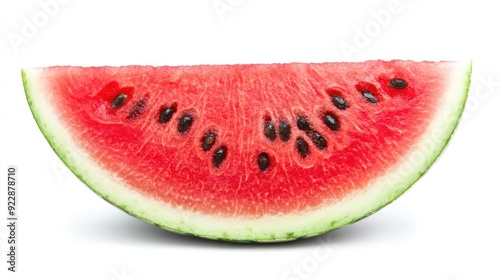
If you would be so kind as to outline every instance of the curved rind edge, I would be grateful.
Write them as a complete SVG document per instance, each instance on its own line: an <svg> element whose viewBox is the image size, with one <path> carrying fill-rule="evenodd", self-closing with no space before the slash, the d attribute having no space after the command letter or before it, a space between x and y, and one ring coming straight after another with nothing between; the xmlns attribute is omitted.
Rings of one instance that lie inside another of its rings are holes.
<svg viewBox="0 0 500 280"><path fill-rule="evenodd" d="M34 118L40 130L55 152L72 172L93 191L107 201L133 216L162 228L182 234L235 242L276 242L293 240L318 235L351 224L376 212L406 192L432 165L443 151L453 134L462 114L467 98L472 68L472 62L457 63L457 69L451 78L454 82L445 97L448 98L429 130L417 145L415 151L420 154L427 141L433 141L433 149L424 153L423 162L416 164L411 162L416 153L412 153L387 175L374 181L365 194L357 194L334 205L326 206L320 209L301 213L250 219L244 219L210 216L174 208L166 204L147 197L136 191L95 164L86 153L76 146L46 99L39 92L43 92L43 82L38 75L39 69L22 69L22 78L27 100ZM426 137L428 133L431 136L437 133L439 137ZM446 129L443 133L442 128Z"/></svg>

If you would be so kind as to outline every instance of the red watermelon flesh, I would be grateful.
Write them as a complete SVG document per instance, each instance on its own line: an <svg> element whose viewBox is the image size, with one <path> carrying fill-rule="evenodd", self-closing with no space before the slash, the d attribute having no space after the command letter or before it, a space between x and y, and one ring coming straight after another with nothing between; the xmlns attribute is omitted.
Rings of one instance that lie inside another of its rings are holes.
<svg viewBox="0 0 500 280"><path fill-rule="evenodd" d="M309 63L234 65L89 67L52 67L23 70L24 83L33 114L40 128L56 152L73 172L104 198L135 216L174 231L207 237L241 241L262 241L285 240L314 235L348 224L372 213L396 198L407 189L425 172L440 153L451 135L463 109L469 82L470 63L454 62L370 61L361 63ZM420 153L422 160L414 161L416 151Z"/></svg>

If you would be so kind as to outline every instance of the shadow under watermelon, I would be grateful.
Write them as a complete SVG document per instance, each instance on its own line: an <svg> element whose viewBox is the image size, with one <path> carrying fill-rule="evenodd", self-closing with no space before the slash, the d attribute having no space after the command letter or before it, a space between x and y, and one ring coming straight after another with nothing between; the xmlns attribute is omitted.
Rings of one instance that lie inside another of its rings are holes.
<svg viewBox="0 0 500 280"><path fill-rule="evenodd" d="M70 226L70 232L78 238L94 241L98 243L121 243L125 245L135 244L182 247L250 249L255 248L264 249L308 247L313 248L320 246L334 247L340 245L368 243L401 242L410 238L416 227L408 217L407 213L396 213L396 211L385 211L383 210L378 213L348 226L318 236L282 243L237 243L206 239L193 236L183 235L171 232L139 220L133 217L116 212L111 215L103 215L97 216L87 213L80 218L74 219Z"/></svg>

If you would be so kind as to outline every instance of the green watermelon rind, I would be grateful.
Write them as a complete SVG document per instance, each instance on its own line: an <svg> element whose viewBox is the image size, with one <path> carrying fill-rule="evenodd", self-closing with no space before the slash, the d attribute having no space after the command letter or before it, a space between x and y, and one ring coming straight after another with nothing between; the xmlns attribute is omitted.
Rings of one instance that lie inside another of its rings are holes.
<svg viewBox="0 0 500 280"><path fill-rule="evenodd" d="M236 242L276 242L293 240L318 235L351 224L376 212L406 192L420 177L424 175L444 150L455 131L466 103L472 68L472 62L456 63L456 73L451 74L450 87L445 95L446 100L438 112L428 131L412 152L386 175L374 180L366 193L353 195L334 205L326 205L318 209L284 215L251 219L243 219L213 216L177 209L139 193L95 164L75 143L58 118L56 113L44 97L43 79L39 79L37 69L22 69L23 83L28 103L38 127L55 152L72 172L93 191L107 201L133 216L162 228L182 234ZM432 149L424 154L423 161L417 164L411 162L412 158L422 151L427 141L432 141Z"/></svg>

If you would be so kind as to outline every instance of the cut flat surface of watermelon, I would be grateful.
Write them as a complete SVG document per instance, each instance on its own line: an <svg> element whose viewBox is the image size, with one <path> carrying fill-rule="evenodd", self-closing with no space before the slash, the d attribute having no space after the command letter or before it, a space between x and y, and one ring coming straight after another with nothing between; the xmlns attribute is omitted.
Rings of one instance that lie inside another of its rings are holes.
<svg viewBox="0 0 500 280"><path fill-rule="evenodd" d="M72 171L94 191L108 201L134 216L172 231L214 239L267 242L290 240L316 235L354 222L373 213L398 197L423 175L445 147L457 124L464 106L470 81L471 63L462 62L368 61L360 63L308 63L235 65L87 67L58 66L23 70L23 80L28 101L38 126L54 150Z"/></svg>

